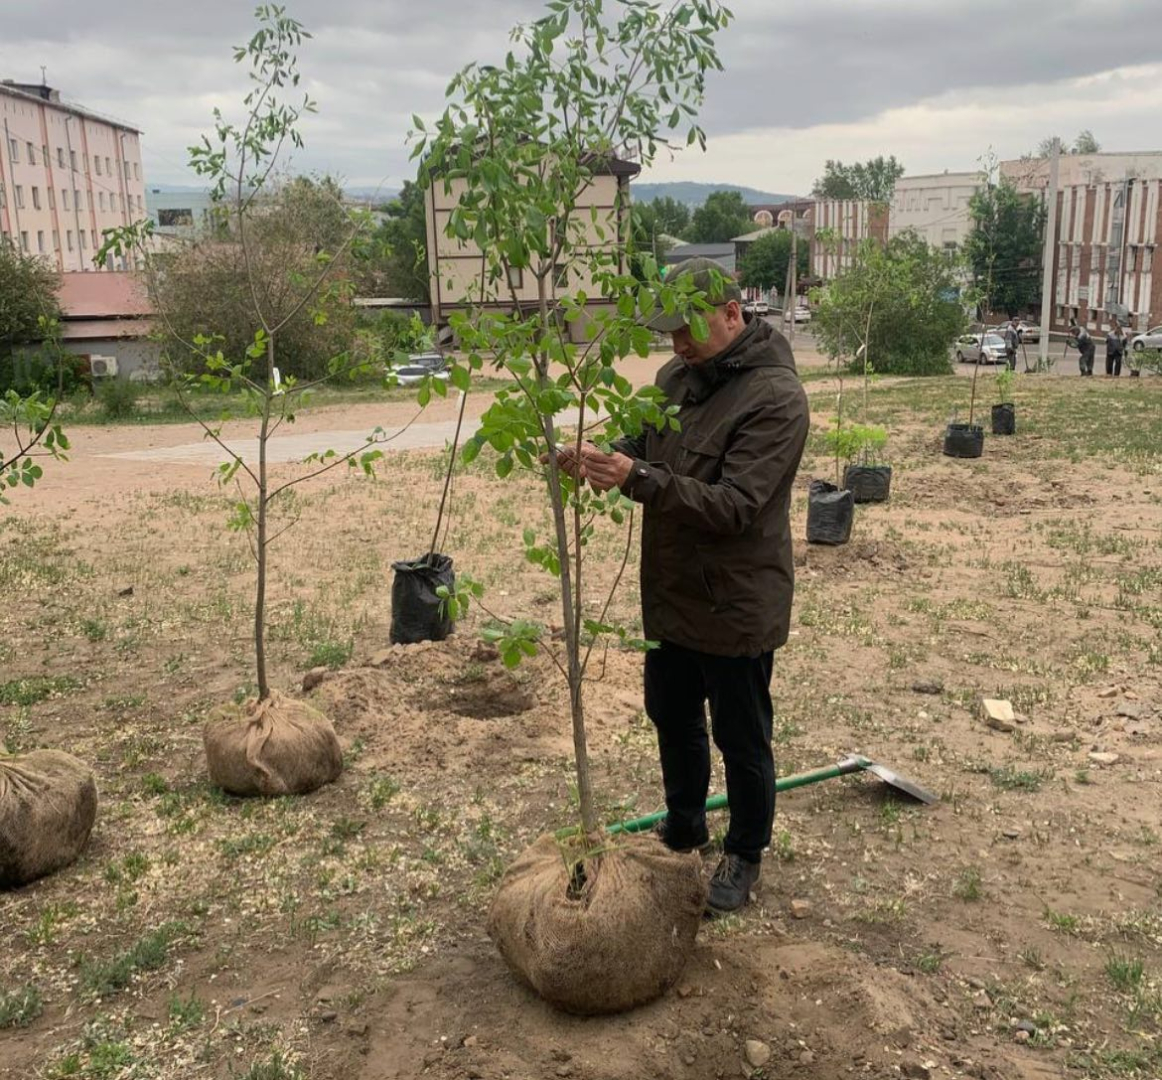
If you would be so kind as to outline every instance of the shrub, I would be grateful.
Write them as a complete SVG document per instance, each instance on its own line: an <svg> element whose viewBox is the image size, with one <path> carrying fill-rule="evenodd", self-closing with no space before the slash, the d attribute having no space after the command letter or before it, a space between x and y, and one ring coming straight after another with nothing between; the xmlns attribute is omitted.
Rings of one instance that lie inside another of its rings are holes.
<svg viewBox="0 0 1162 1080"><path fill-rule="evenodd" d="M127 379L115 377L101 381L97 390L97 397L104 416L109 420L122 420L136 416L140 392L138 385Z"/></svg>

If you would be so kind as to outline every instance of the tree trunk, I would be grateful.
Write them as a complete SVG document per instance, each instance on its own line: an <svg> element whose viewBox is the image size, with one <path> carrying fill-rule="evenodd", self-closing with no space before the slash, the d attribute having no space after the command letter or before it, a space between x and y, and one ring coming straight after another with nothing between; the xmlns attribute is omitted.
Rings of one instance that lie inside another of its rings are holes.
<svg viewBox="0 0 1162 1080"><path fill-rule="evenodd" d="M553 434L553 417L543 417L543 430L548 450L548 479L560 568L559 584L561 593L573 738L579 802L583 830L587 836L596 831L598 825L590 778L583 703L579 637L577 632L579 605L574 603L573 582L569 558L569 533ZM545 279L542 275L538 280L538 292L543 334L548 332L548 304L545 287ZM547 387L550 381L548 355L544 352L537 357L538 379L542 387ZM578 546L581 539L579 535L572 538Z"/></svg>
<svg viewBox="0 0 1162 1080"><path fill-rule="evenodd" d="M274 377L274 338L272 334L268 339L267 352L267 381L258 444L259 457L258 486L258 515L256 548L257 576L254 631L256 667L258 688L258 701L265 701L271 696L267 678L265 648L265 610L267 555L267 495L268 489L267 450Z"/></svg>

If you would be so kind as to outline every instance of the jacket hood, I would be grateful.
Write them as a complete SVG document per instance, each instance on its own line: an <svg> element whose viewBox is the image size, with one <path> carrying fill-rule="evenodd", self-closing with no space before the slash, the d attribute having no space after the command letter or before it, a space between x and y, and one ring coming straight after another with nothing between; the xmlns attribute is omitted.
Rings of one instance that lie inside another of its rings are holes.
<svg viewBox="0 0 1162 1080"><path fill-rule="evenodd" d="M696 365L684 364L683 380L693 401L705 400L726 379L738 372L760 368L785 368L797 372L791 348L783 334L761 319L752 319L726 349L711 359Z"/></svg>

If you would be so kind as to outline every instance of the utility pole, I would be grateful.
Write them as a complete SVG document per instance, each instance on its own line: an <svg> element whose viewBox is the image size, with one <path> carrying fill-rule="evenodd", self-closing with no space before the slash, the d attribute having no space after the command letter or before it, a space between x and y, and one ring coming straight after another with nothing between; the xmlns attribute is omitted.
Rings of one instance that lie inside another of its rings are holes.
<svg viewBox="0 0 1162 1080"><path fill-rule="evenodd" d="M1060 146L1055 145L1051 154L1047 213L1044 239L1041 314L1041 332L1039 336L1039 353L1037 371L1048 371L1049 330L1052 310L1052 296L1055 283L1054 260L1056 247L1057 205Z"/></svg>
<svg viewBox="0 0 1162 1080"><path fill-rule="evenodd" d="M795 215L792 209L790 222L791 234L791 251L786 286L784 304L784 316L790 319L787 335L788 341L793 344L795 331L795 313L797 305L797 232L795 226Z"/></svg>

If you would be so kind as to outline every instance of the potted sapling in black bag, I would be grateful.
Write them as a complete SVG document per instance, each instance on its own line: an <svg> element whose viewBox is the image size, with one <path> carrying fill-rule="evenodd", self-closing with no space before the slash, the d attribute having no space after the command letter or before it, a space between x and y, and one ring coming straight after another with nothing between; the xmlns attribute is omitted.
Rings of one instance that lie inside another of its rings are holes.
<svg viewBox="0 0 1162 1080"><path fill-rule="evenodd" d="M943 443L943 453L947 456L962 458L978 458L983 454L984 432L981 426L973 423L975 407L976 387L980 366L979 361L974 369L971 390L968 423L962 423L952 420L947 426Z"/></svg>
<svg viewBox="0 0 1162 1080"><path fill-rule="evenodd" d="M889 498L892 472L891 466L880 463L880 454L887 442L887 432L882 426L857 424L840 431L828 434L829 442L834 436L835 448L847 462L843 475L842 487L850 490L856 504L885 502Z"/></svg>
<svg viewBox="0 0 1162 1080"><path fill-rule="evenodd" d="M992 406L991 414L992 424L992 434L997 435L1015 435L1015 405L1012 400L1012 390L1015 377L1015 372L1006 366L996 376L999 403Z"/></svg>
<svg viewBox="0 0 1162 1080"><path fill-rule="evenodd" d="M838 407L836 428L826 434L827 445L835 455L835 484L816 479L811 481L809 491L807 527L807 542L815 544L839 545L847 543L850 537L854 515L854 498L852 492L840 486L840 467L844 445L850 445L850 427L844 428L842 421L842 379L837 399Z"/></svg>

